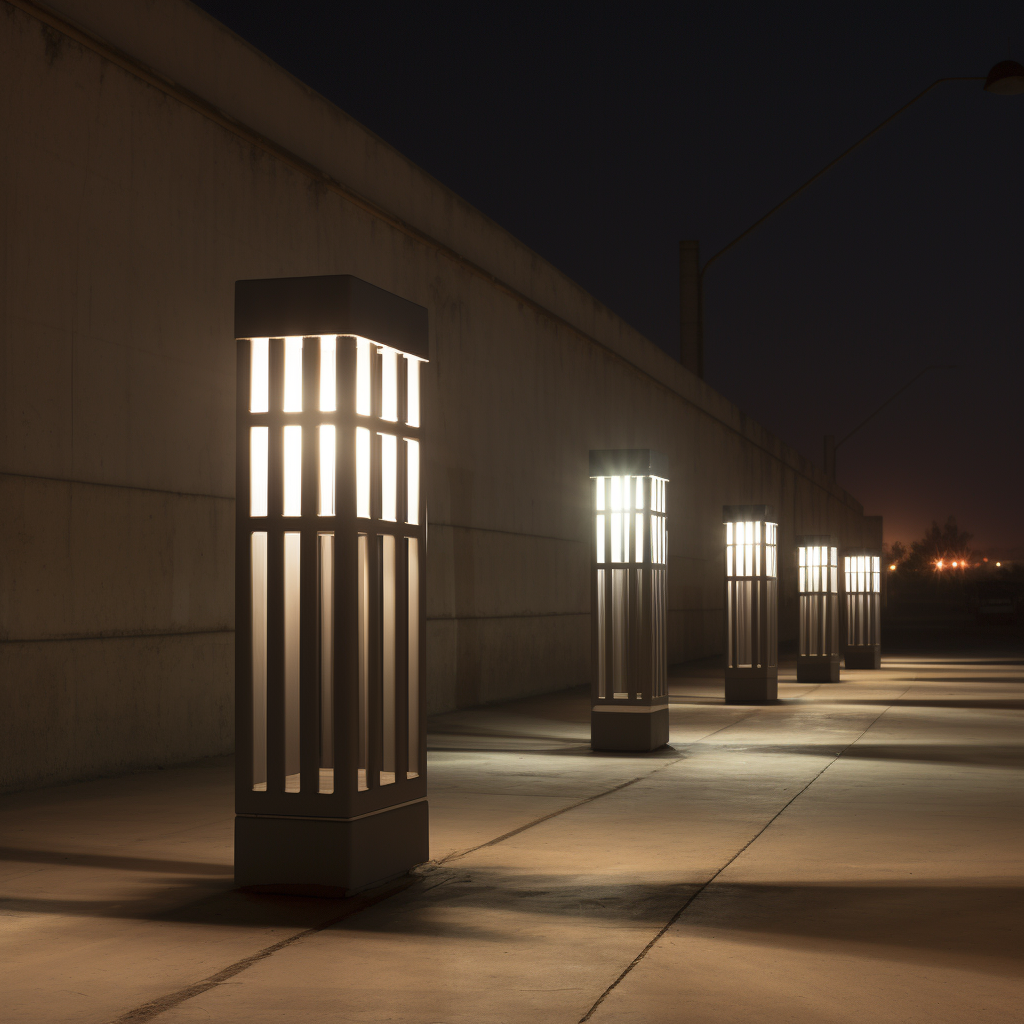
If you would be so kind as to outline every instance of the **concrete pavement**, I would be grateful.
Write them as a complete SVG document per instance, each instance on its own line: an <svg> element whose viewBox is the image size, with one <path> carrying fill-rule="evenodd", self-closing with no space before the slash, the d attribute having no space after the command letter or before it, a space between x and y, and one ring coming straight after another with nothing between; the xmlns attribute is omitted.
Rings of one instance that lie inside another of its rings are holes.
<svg viewBox="0 0 1024 1024"><path fill-rule="evenodd" d="M1007 1022L1021 1019L1022 912L1024 658L968 652L887 660L881 672L848 672L839 685L801 686L784 670L779 705L727 708L711 671L690 668L672 676L672 748L641 757L590 753L586 694L576 691L442 716L433 721L431 748L432 862L409 887L376 903L254 896L231 892L231 764L226 759L0 798L4 835L0 864L0 988L9 1022L377 1021L560 1024L645 1022Z"/></svg>

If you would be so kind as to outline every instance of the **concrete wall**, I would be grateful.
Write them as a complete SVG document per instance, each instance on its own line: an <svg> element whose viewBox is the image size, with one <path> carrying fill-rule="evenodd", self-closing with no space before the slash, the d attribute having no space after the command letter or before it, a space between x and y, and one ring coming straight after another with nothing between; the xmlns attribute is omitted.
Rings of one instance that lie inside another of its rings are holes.
<svg viewBox="0 0 1024 1024"><path fill-rule="evenodd" d="M676 662L721 650L721 504L772 501L780 511L783 546L798 532L834 531L849 543L861 542L861 505L543 260L362 127L184 0L55 0L48 13L27 0L0 0L0 202L3 210L0 291L0 660L5 706L0 721L0 788L13 788L194 758L231 749L233 422L233 282L240 278L352 273L430 309L431 361L425 380L425 421L434 439L425 466L431 531L428 617L430 708L436 710L575 685L588 678L588 451L595 447L654 447L670 457L670 658ZM784 556L783 633L795 628L792 573Z"/></svg>

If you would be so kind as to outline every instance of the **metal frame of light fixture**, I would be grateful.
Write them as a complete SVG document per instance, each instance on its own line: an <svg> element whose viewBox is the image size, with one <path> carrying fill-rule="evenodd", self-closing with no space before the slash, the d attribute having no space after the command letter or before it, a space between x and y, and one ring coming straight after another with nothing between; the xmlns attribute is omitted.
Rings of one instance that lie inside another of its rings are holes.
<svg viewBox="0 0 1024 1024"><path fill-rule="evenodd" d="M724 599L726 648L724 683L726 703L763 703L777 699L778 661L778 527L772 506L767 505L724 506L725 560Z"/></svg>
<svg viewBox="0 0 1024 1024"><path fill-rule="evenodd" d="M348 895L397 876L428 859L424 704L425 652L425 502L421 483L420 370L428 355L427 310L349 275L336 276L241 281L236 284L237 394L236 561L236 785L235 880L240 887L301 894Z"/></svg>
<svg viewBox="0 0 1024 1024"><path fill-rule="evenodd" d="M596 750L645 752L659 748L668 742L669 730L667 677L667 576L668 554L667 509L668 466L664 454L644 449L590 451L589 470L593 485L593 508L591 597L592 617L592 748Z"/></svg>

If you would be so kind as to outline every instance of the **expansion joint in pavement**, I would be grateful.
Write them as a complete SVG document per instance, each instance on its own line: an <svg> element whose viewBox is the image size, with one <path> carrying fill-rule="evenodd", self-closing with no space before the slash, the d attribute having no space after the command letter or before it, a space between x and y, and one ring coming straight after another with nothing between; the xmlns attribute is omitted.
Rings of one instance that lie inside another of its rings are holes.
<svg viewBox="0 0 1024 1024"><path fill-rule="evenodd" d="M662 927L604 991L577 1024L586 1024L610 994L624 981L702 893L773 825L775 821L853 746L862 739L891 708L891 704L881 711L862 731L841 750L779 809L755 834L722 864L714 873L695 889ZM900 697L908 691L904 690Z"/></svg>

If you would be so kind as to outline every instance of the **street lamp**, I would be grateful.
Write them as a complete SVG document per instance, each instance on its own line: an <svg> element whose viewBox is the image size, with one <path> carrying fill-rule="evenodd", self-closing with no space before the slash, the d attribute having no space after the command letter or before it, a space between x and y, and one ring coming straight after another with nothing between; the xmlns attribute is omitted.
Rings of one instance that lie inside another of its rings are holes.
<svg viewBox="0 0 1024 1024"><path fill-rule="evenodd" d="M846 630L845 665L847 669L880 669L880 617L881 593L880 553L873 549L865 548L844 550L844 583Z"/></svg>
<svg viewBox="0 0 1024 1024"><path fill-rule="evenodd" d="M236 794L235 875L238 886L280 892L347 895L399 875L428 858L423 702L425 509L421 479L420 367L428 357L427 310L349 275L240 281L236 284L237 394L236 559Z"/></svg>
<svg viewBox="0 0 1024 1024"><path fill-rule="evenodd" d="M777 527L772 506L764 505L724 506L723 517L725 528L725 620L726 634L725 703L759 703L776 699L778 672L777 643Z"/></svg>
<svg viewBox="0 0 1024 1024"><path fill-rule="evenodd" d="M680 241L680 362L703 379L703 308L704 278L708 269L721 257L845 158L873 137L901 114L940 84L956 81L984 82L985 91L999 95L1014 96L1024 94L1024 66L1015 61L1007 60L994 65L987 76L956 76L940 78L927 87L838 156L707 260L701 268L699 257L699 242L695 240Z"/></svg>
<svg viewBox="0 0 1024 1024"><path fill-rule="evenodd" d="M838 602L839 580L838 551L835 538L831 536L806 536L797 538L798 558L799 641L797 664L797 682L838 682L840 677L839 652L839 611Z"/></svg>
<svg viewBox="0 0 1024 1024"><path fill-rule="evenodd" d="M593 481L592 665L592 749L645 752L664 746L669 736L667 673L667 530L666 521L667 459L661 453L645 450L598 450L589 452L590 476Z"/></svg>

